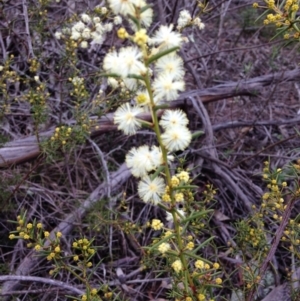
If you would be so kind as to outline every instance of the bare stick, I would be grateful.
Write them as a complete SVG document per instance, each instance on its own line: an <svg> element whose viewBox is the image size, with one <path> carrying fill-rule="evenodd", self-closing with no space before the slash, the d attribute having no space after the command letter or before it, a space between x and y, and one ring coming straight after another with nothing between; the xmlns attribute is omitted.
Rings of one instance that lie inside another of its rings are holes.
<svg viewBox="0 0 300 301"><path fill-rule="evenodd" d="M24 0L22 1L23 7L23 12L25 23L25 29L27 37L28 44L29 56L30 57L34 57L34 54L32 44L30 32L29 25L28 15L27 6L26 0Z"/></svg>
<svg viewBox="0 0 300 301"><path fill-rule="evenodd" d="M73 286L69 285L64 282L52 279L45 278L33 276L12 275L11 275L3 275L5 276L0 276L0 282L3 281L12 281L10 280L19 281L26 281L43 283L63 288L74 293L78 295L83 295L85 291L80 290ZM0 291L0 295L6 295L10 293L8 292L4 292L4 290Z"/></svg>

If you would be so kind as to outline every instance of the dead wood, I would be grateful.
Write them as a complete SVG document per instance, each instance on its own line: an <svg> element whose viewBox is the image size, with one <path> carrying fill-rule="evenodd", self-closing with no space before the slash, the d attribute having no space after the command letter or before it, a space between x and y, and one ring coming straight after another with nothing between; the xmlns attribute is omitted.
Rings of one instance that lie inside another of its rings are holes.
<svg viewBox="0 0 300 301"><path fill-rule="evenodd" d="M242 80L238 82L231 82L204 89L192 90L181 94L180 98L176 101L170 103L170 107L177 107L184 104L184 102L188 97L195 96L200 96L203 103L207 103L219 100L243 95L256 96L260 94L260 89L263 87L284 82L300 80L300 69L299 68L289 71L283 71L268 75L256 77L249 80ZM6 167L15 164L19 164L25 162L38 156L40 152L39 146L35 136L29 136L29 137L18 139L5 144L0 150L0 167ZM93 130L91 136L94 137L99 135L116 129L116 127L113 123L113 114L111 113L100 118L97 122L99 129ZM43 140L51 137L54 131L54 126L52 128L39 134L39 139ZM140 117L145 120L150 120L150 114L144 114Z"/></svg>

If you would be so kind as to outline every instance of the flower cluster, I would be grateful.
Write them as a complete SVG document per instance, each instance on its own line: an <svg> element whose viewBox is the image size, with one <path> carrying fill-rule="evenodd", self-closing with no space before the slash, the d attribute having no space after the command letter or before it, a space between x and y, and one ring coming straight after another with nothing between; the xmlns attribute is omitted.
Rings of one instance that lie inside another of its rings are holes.
<svg viewBox="0 0 300 301"><path fill-rule="evenodd" d="M28 91L28 92L23 94L21 98L21 99L26 101L30 104L33 115L32 115L34 120L36 124L39 124L45 122L47 118L47 101L50 95L45 84L40 82L39 77L34 75L33 79L37 83L32 85L32 86Z"/></svg>
<svg viewBox="0 0 300 301"><path fill-rule="evenodd" d="M71 131L72 133L72 128L70 127L62 126L60 127L56 127L56 128L52 137L51 136L51 141L57 141L62 144L60 145L64 145L66 144L68 139L70 139Z"/></svg>
<svg viewBox="0 0 300 301"><path fill-rule="evenodd" d="M154 204L161 202L161 197L166 191L166 174L162 175L159 169L163 170L174 159L169 153L185 150L191 142L192 135L188 128L188 118L182 110L165 109L159 121L157 111L160 105L176 99L185 88L183 59L176 53L184 41L182 34L174 29L174 25L162 25L154 32L152 36L148 36L146 29L152 22L152 9L142 0L130 0L126 1L110 0L109 5L115 14L121 14L134 21L135 25L131 27L133 34L128 33L126 29L122 27L117 31L119 38L131 40L134 45L112 50L106 55L103 61L103 67L108 78L108 84L114 88L125 87L130 91L133 99L129 102L122 104L116 111L114 115L114 123L127 135L134 135L143 125L153 128L158 138L159 146L144 146L132 148L126 156L126 163L135 177L140 178L138 189L139 195L144 202L150 202ZM139 116L144 113L150 113L153 119L149 122L143 121ZM182 12L179 22L182 26L189 18L187 12ZM175 198L179 202L184 200L184 193L178 193Z"/></svg>
<svg viewBox="0 0 300 301"><path fill-rule="evenodd" d="M300 34L300 30L295 24L299 22L299 17L297 14L300 8L298 0L288 0L280 2L275 3L275 0L264 0L265 5L260 5L256 2L252 4L254 8L261 8L265 9L270 13L263 14L266 16L263 22L264 25L275 24L275 26L279 28L279 32L282 33L285 39L290 39L290 38L299 40Z"/></svg>
<svg viewBox="0 0 300 301"><path fill-rule="evenodd" d="M199 18L192 18L188 11L184 10L180 14L176 29L173 24L160 26L150 35L146 28L151 24L153 11L144 0L107 0L113 13L128 17L131 26L117 28L117 34L120 39L130 41L129 45L119 49L113 48L108 52L103 61L103 68L108 79L108 84L114 89L121 87L122 93L126 88L131 102L123 103L114 113L114 124L127 135L134 135L142 126L147 127L154 131L157 138L158 145L145 145L132 147L126 156L126 163L133 176L138 179L138 195L144 202L159 206L165 210L167 222L166 226L160 219L154 219L146 224L154 230L161 233L159 239L155 239L150 250L166 258L167 263L170 269L178 279L184 274L189 284L195 281L189 273L191 268L189 261L191 254L196 254L196 243L191 235L186 235L187 227L183 227L186 219L197 221L205 217L206 212L191 213L190 206L193 200L193 196L189 172L180 167L176 169L172 168L174 159L173 152L186 150L191 143L192 135L188 127L189 123L186 113L179 109L173 109L169 108L169 102L177 99L179 95L185 88L185 74L184 63L178 51L186 40L181 33L184 27L195 25L202 29L204 25ZM211 276L209 284L221 283ZM142 118L142 114L152 116L146 121ZM185 294L190 295L189 287L185 287ZM206 266L207 270L212 270L211 266ZM170 229L166 230L167 225Z"/></svg>
<svg viewBox="0 0 300 301"><path fill-rule="evenodd" d="M137 101L137 105L150 105L149 100L150 96L148 91L144 91L145 83L145 75L155 75L153 82L153 101L156 105L164 100L169 101L177 99L179 91L183 91L185 86L183 79L184 74L183 63L182 59L176 53L165 54L162 52L172 48L181 46L183 39L180 33L173 31L173 26L161 26L154 34L152 38L145 38L146 34L140 31L130 37L136 42L137 46L125 47L120 49L119 51L115 50L106 55L103 65L104 70L110 74L108 83L114 87L118 85L118 81L111 76L118 77L120 83L120 79L127 89L133 91L140 87L143 89L137 92L136 98L145 98L144 102ZM153 46L146 54L145 51L144 43L140 41L147 41L149 47ZM161 57L149 66L149 61L161 53ZM150 109L146 107L145 110Z"/></svg>
<svg viewBox="0 0 300 301"><path fill-rule="evenodd" d="M40 256L44 256L47 260L53 264L51 270L49 270L49 275L54 276L62 270L67 270L72 272L72 273L78 280L83 281L86 288L86 293L81 296L81 300L97 300L92 298L100 291L102 291L108 299L112 296L112 292L108 291L108 287L98 289L91 286L87 280L83 279L82 275L87 275L91 273L90 269L92 268L93 264L91 260L96 253L96 247L92 246L93 241L85 238L80 238L74 241L72 245L72 252L66 256L61 243L61 239L63 236L62 232L58 231L52 233L45 231L42 223L36 221L30 222L26 222L26 212L25 212L17 217L17 222L13 222L17 224L16 230L11 232L9 236L10 239L21 239L27 242L27 247L35 250ZM70 260L76 263L76 268L69 262ZM87 279L91 277L88 275ZM80 300L77 297L76 300Z"/></svg>
<svg viewBox="0 0 300 301"><path fill-rule="evenodd" d="M103 23L99 16L92 17L87 14L82 14L79 21L75 23L69 28L65 28L55 33L55 36L58 40L63 39L70 39L74 41L78 42L81 48L88 48L89 44L92 45L101 45L105 39L107 33L113 30L113 23L111 22ZM121 17L114 19L114 24L119 24Z"/></svg>
<svg viewBox="0 0 300 301"><path fill-rule="evenodd" d="M184 150L190 144L192 137L191 133L187 127L188 120L185 113L180 110L171 111L173 110L166 110L163 115L161 119L160 124L164 130L164 132L161 137L162 138L162 142L166 149L171 152L180 150Z"/></svg>
<svg viewBox="0 0 300 301"><path fill-rule="evenodd" d="M137 19L138 18L142 25L147 28L151 25L153 16L153 9L149 8L145 10L144 8L146 7L147 3L143 0L131 0L127 1L113 0L108 0L109 4L109 5L112 10L116 15L120 14L124 16L130 15L131 16ZM136 30L136 26L134 22L130 22L131 26Z"/></svg>
<svg viewBox="0 0 300 301"><path fill-rule="evenodd" d="M191 16L188 10L182 10L179 15L179 17L177 23L177 29L180 30L188 26L194 25L198 27L200 30L204 29L205 25L201 20L199 17L193 18Z"/></svg>
<svg viewBox="0 0 300 301"><path fill-rule="evenodd" d="M39 241L42 235L43 231L43 226L42 224L35 221L32 223L26 223L26 211L24 214L20 215L17 216L17 224L16 231L12 231L10 235L9 236L10 239L22 239L28 242L28 246L32 246L32 245L31 241L35 240Z"/></svg>
<svg viewBox="0 0 300 301"><path fill-rule="evenodd" d="M132 174L137 178L146 176L150 172L155 170L164 163L163 156L161 148L154 146L150 148L146 145L137 148L133 147L126 156L126 164L130 169ZM168 162L171 162L174 158L171 154L168 157Z"/></svg>
<svg viewBox="0 0 300 301"><path fill-rule="evenodd" d="M17 216L17 222L18 226L16 227L16 231L12 231L8 238L13 239L21 239L27 242L27 247L32 248L37 252L39 252L46 257L48 261L56 260L61 259L61 253L60 240L62 236L62 232L57 231L53 237L50 237L50 233L44 230L43 224L35 220L32 222L26 223L26 211L22 214ZM48 246L44 246L46 241L49 243Z"/></svg>
<svg viewBox="0 0 300 301"><path fill-rule="evenodd" d="M91 259L94 255L96 251L95 250L92 246L92 240L88 240L87 238L82 238L73 242L72 246L74 250L73 260L78 263L76 264L79 266L83 266L89 268L93 266L92 262L90 261Z"/></svg>

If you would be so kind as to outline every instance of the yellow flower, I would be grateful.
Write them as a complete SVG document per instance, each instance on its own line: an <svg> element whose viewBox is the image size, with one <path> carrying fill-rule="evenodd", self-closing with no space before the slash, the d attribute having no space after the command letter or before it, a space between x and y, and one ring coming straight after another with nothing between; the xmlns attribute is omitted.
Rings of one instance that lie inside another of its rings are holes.
<svg viewBox="0 0 300 301"><path fill-rule="evenodd" d="M258 6L258 3L254 2L253 4L253 8L258 8L259 4Z"/></svg>
<svg viewBox="0 0 300 301"><path fill-rule="evenodd" d="M78 243L77 242L73 242L72 246L74 247L72 248L77 248L78 247Z"/></svg>
<svg viewBox="0 0 300 301"><path fill-rule="evenodd" d="M14 234L10 234L9 237L9 239L14 239L15 237L15 235Z"/></svg>
<svg viewBox="0 0 300 301"><path fill-rule="evenodd" d="M269 198L270 194L269 193L265 193L262 198L264 199L262 200L267 200Z"/></svg>
<svg viewBox="0 0 300 301"><path fill-rule="evenodd" d="M171 199L169 194L166 193L162 195L162 200L167 203L172 201L171 200Z"/></svg>
<svg viewBox="0 0 300 301"><path fill-rule="evenodd" d="M74 261L78 261L79 260L79 256L77 255L76 254L73 258Z"/></svg>
<svg viewBox="0 0 300 301"><path fill-rule="evenodd" d="M82 295L81 299L82 301L86 301L87 300L87 296L86 295Z"/></svg>
<svg viewBox="0 0 300 301"><path fill-rule="evenodd" d="M128 34L125 28L121 28L117 31L117 35L120 39L124 39L128 37Z"/></svg>
<svg viewBox="0 0 300 301"><path fill-rule="evenodd" d="M146 30L145 29L141 29L135 33L133 40L137 45L141 46L146 44L148 39L148 37L146 33Z"/></svg>
<svg viewBox="0 0 300 301"><path fill-rule="evenodd" d="M41 248L41 246L37 244L35 247L34 247L36 251L39 251Z"/></svg>
<svg viewBox="0 0 300 301"><path fill-rule="evenodd" d="M220 266L219 263L214 263L213 265L214 269L219 269Z"/></svg>
<svg viewBox="0 0 300 301"><path fill-rule="evenodd" d="M92 262L88 262L86 266L88 267L92 267L93 266Z"/></svg>
<svg viewBox="0 0 300 301"><path fill-rule="evenodd" d="M198 294L198 300L201 301L205 300L205 295L203 294Z"/></svg>
<svg viewBox="0 0 300 301"><path fill-rule="evenodd" d="M91 295L93 296L97 294L97 292L98 292L96 288L93 288L91 291Z"/></svg>
<svg viewBox="0 0 300 301"><path fill-rule="evenodd" d="M54 250L57 254L58 253L61 251L59 246L58 246L57 247L56 246Z"/></svg>
<svg viewBox="0 0 300 301"><path fill-rule="evenodd" d="M106 292L104 296L106 296L104 297L108 299L111 298L113 294L111 293L113 292Z"/></svg>
<svg viewBox="0 0 300 301"><path fill-rule="evenodd" d="M179 260L177 260L172 263L172 267L176 273L179 273L182 269L182 264L181 260L177 259Z"/></svg>
<svg viewBox="0 0 300 301"><path fill-rule="evenodd" d="M204 267L204 262L201 260L197 260L195 263L195 267L199 269L203 269Z"/></svg>
<svg viewBox="0 0 300 301"><path fill-rule="evenodd" d="M50 235L51 234L47 231L45 231L44 234L45 238L49 237Z"/></svg>
<svg viewBox="0 0 300 301"><path fill-rule="evenodd" d="M271 22L275 21L276 18L275 17L273 14L268 14L267 17L267 19Z"/></svg>
<svg viewBox="0 0 300 301"><path fill-rule="evenodd" d="M175 176L174 175L171 179L172 188L173 187L177 187L178 186L180 182L178 178Z"/></svg>
<svg viewBox="0 0 300 301"><path fill-rule="evenodd" d="M184 201L184 197L183 193L176 193L175 196L175 201L178 202L183 202Z"/></svg>
<svg viewBox="0 0 300 301"><path fill-rule="evenodd" d="M163 254L167 252L167 251L171 249L171 247L169 243L166 243L165 242L161 243L158 247L158 251L162 253Z"/></svg>
<svg viewBox="0 0 300 301"><path fill-rule="evenodd" d="M221 283L222 285L222 279L220 278L216 278L215 280L216 284L220 285Z"/></svg>
<svg viewBox="0 0 300 301"><path fill-rule="evenodd" d="M164 224L158 219L153 219L152 222L151 226L154 230L158 231L156 230L161 230L163 228Z"/></svg>
<svg viewBox="0 0 300 301"><path fill-rule="evenodd" d="M165 232L164 237L167 237L172 235L173 233L172 232L168 230L168 231ZM299 226L300 228L300 223Z"/></svg>
<svg viewBox="0 0 300 301"><path fill-rule="evenodd" d="M205 264L204 267L206 270L210 269L210 265L209 264Z"/></svg>
<svg viewBox="0 0 300 301"><path fill-rule="evenodd" d="M30 238L28 234L24 234L24 237L22 237L26 240Z"/></svg>
<svg viewBox="0 0 300 301"><path fill-rule="evenodd" d="M58 238L62 237L62 233L61 232L57 232L56 235L57 239Z"/></svg>
<svg viewBox="0 0 300 301"><path fill-rule="evenodd" d="M43 227L42 223L37 223L37 225L36 225L38 229L41 229Z"/></svg>
<svg viewBox="0 0 300 301"><path fill-rule="evenodd" d="M194 242L189 242L186 247L187 250L192 250L194 247Z"/></svg>
<svg viewBox="0 0 300 301"><path fill-rule="evenodd" d="M28 228L26 229L32 229L33 226L32 223L28 223L26 227Z"/></svg>

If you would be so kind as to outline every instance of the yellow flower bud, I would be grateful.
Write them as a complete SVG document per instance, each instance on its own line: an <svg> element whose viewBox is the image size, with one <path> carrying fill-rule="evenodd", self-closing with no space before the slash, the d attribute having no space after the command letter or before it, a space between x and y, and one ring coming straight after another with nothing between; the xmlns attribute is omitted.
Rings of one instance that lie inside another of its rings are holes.
<svg viewBox="0 0 300 301"><path fill-rule="evenodd" d="M32 223L28 223L26 227L28 228L26 229L32 229L33 226Z"/></svg>
<svg viewBox="0 0 300 301"><path fill-rule="evenodd" d="M222 285L222 279L220 278L216 278L215 280L216 284L220 285L221 283Z"/></svg>
<svg viewBox="0 0 300 301"><path fill-rule="evenodd" d="M37 228L39 229L43 228L43 227L42 223L37 223Z"/></svg>
<svg viewBox="0 0 300 301"><path fill-rule="evenodd" d="M41 249L41 246L37 244L34 248L37 252L38 251Z"/></svg>
<svg viewBox="0 0 300 301"><path fill-rule="evenodd" d="M198 294L198 300L201 301L205 300L205 295L203 294Z"/></svg>

